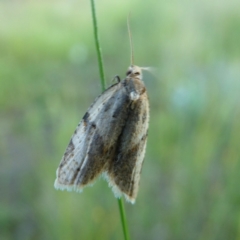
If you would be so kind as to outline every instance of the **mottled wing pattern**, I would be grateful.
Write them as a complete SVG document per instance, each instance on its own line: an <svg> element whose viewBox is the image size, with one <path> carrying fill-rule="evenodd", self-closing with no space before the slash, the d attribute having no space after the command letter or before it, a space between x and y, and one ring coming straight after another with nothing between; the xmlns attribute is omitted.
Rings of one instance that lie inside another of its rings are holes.
<svg viewBox="0 0 240 240"><path fill-rule="evenodd" d="M73 135L57 170L57 178L55 181L55 188L65 190L63 189L81 191L84 186L93 182L100 173L107 167L108 161L114 154L117 140L122 130L122 127L125 121L127 113L127 107L130 103L125 89L120 85L123 83L118 83L113 85L100 95L90 107L79 124ZM126 105L126 110L122 109Z"/></svg>
<svg viewBox="0 0 240 240"><path fill-rule="evenodd" d="M120 196L122 192L124 194L126 199L131 202L134 203L137 195L140 178L141 169L144 158L147 139L149 118L149 105L147 93L143 83L138 82L134 86L134 81L132 78L127 84L133 84L130 89L129 96L138 96L136 100L132 101L128 109L127 119L120 136L118 140L116 152L111 162L109 170L107 174L108 179L111 185L116 196ZM137 84L143 85L140 88L140 92L136 91L137 87Z"/></svg>
<svg viewBox="0 0 240 240"><path fill-rule="evenodd" d="M137 195L140 178L140 174L145 153L147 137L149 117L149 104L146 89L141 78L141 69L136 66L131 66L126 78L122 81L111 86L97 98L88 110L79 124L74 133L59 166L57 170L57 178L54 185L58 189L62 189L81 191L83 187L91 183L103 172L111 186L116 197L124 194L127 200L134 203Z"/></svg>

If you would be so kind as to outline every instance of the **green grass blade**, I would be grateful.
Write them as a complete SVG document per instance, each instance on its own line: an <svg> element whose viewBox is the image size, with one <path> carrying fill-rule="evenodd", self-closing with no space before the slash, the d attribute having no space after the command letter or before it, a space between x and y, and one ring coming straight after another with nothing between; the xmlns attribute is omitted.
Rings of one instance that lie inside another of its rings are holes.
<svg viewBox="0 0 240 240"><path fill-rule="evenodd" d="M94 0L91 0L91 5L93 22L94 34L95 41L98 59L99 69L101 80L102 91L104 91L106 88L106 84L105 80L103 62L101 52L100 44L99 42L98 31L96 13L95 8L95 4ZM123 203L122 198L119 198L118 201L119 208L122 226L125 240L129 240L130 239L129 237L126 219L124 207Z"/></svg>
<svg viewBox="0 0 240 240"><path fill-rule="evenodd" d="M95 1L93 0L91 0L92 17L93 19L94 36L96 47L98 60L100 76L101 80L102 91L104 91L106 89L106 85L104 72L103 61L102 57L100 44L99 40L98 31L97 21L95 7Z"/></svg>
<svg viewBox="0 0 240 240"><path fill-rule="evenodd" d="M126 240L130 240L129 235L128 227L127 224L125 212L122 198L119 198L118 201L119 208L121 219L124 236L124 239Z"/></svg>

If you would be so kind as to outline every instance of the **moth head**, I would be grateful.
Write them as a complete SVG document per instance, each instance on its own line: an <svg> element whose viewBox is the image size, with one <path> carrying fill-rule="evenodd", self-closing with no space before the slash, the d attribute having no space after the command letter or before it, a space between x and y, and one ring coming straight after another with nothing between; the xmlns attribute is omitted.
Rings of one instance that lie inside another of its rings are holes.
<svg viewBox="0 0 240 240"><path fill-rule="evenodd" d="M141 80L142 80L142 71L140 67L133 65L131 65L128 69L126 74L127 76L128 77L137 78Z"/></svg>

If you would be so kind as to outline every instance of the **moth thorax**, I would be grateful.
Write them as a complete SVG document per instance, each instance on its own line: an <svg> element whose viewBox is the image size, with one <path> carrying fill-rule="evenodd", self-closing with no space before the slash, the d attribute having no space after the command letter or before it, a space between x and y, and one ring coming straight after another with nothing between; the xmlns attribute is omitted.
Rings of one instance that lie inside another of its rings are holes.
<svg viewBox="0 0 240 240"><path fill-rule="evenodd" d="M138 79L142 80L142 72L141 68L137 66L131 65L128 69L126 74L128 78L129 77L138 78Z"/></svg>

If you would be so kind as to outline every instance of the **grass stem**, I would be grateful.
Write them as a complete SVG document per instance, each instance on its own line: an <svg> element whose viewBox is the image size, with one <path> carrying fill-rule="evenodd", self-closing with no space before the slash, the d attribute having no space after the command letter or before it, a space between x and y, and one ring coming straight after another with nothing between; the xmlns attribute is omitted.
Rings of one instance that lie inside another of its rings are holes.
<svg viewBox="0 0 240 240"><path fill-rule="evenodd" d="M94 36L96 47L98 60L100 76L101 80L102 91L104 91L106 88L106 84L104 72L103 61L102 57L100 44L99 40L98 31L97 20L95 8L95 1L93 0L91 0L91 4L92 14L93 22Z"/></svg>
<svg viewBox="0 0 240 240"><path fill-rule="evenodd" d="M98 34L97 20L95 8L95 1L93 0L91 0L91 5L93 22L94 34L95 41L97 53L99 68L99 69L101 80L102 91L104 91L106 88L106 84L105 80L103 62L101 52L100 44ZM118 201L119 209L121 220L123 230L124 238L125 240L129 240L130 239L129 237L127 225L126 218L123 201L122 202L122 198L119 198Z"/></svg>
<svg viewBox="0 0 240 240"><path fill-rule="evenodd" d="M125 211L122 198L119 198L118 201L119 208L121 219L124 236L124 239L126 240L130 240L129 235L129 234L126 218Z"/></svg>

